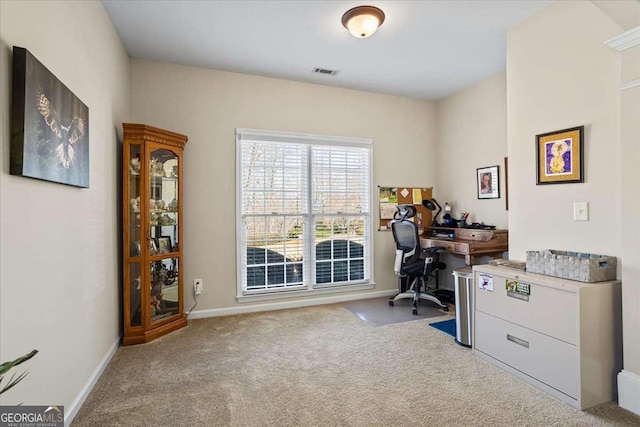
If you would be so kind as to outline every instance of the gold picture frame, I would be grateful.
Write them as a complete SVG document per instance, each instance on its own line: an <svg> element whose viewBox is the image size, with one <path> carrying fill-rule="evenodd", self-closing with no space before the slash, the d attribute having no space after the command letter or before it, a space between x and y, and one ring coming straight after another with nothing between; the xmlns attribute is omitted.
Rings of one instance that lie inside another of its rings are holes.
<svg viewBox="0 0 640 427"><path fill-rule="evenodd" d="M577 126L579 127L570 128L538 135L536 135L537 181L537 185L568 183L580 183L584 182L583 165L584 126Z"/></svg>

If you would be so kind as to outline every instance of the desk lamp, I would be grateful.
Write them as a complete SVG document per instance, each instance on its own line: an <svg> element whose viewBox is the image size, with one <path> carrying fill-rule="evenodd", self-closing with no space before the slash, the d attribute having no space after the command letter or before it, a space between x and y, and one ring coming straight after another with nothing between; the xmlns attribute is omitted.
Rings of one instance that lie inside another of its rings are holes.
<svg viewBox="0 0 640 427"><path fill-rule="evenodd" d="M438 210L433 219L431 226L433 227L437 227L442 226L438 222L437 220L440 213L442 209L441 207L435 199L426 199L422 201L423 206L431 211L435 211L437 207Z"/></svg>

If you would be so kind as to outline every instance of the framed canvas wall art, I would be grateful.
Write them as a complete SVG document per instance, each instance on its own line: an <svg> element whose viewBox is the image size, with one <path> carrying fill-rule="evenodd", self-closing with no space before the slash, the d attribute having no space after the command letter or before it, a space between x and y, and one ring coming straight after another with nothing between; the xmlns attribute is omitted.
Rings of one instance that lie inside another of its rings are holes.
<svg viewBox="0 0 640 427"><path fill-rule="evenodd" d="M60 183L85 188L89 188L89 111L87 106L26 49L13 46L13 80L10 159L10 174Z"/></svg>

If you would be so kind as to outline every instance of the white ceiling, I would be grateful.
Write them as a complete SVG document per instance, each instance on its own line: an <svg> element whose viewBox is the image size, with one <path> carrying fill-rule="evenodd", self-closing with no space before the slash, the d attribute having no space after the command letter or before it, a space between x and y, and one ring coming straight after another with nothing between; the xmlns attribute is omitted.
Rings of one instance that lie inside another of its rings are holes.
<svg viewBox="0 0 640 427"><path fill-rule="evenodd" d="M103 0L105 8L131 57L217 69L431 100L443 98L497 73L505 68L507 30L549 4L549 0L457 1L270 1L193 1ZM386 20L374 35L366 39L355 39L341 24L341 15L352 7L364 4L376 5L386 13ZM314 67L338 70L337 76L311 74Z"/></svg>

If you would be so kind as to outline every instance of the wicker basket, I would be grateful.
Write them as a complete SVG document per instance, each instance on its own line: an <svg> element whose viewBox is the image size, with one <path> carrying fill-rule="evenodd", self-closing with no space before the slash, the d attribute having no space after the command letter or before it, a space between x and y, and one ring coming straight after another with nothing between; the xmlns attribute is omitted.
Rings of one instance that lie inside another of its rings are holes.
<svg viewBox="0 0 640 427"><path fill-rule="evenodd" d="M617 257L585 253L561 251L557 250L544 250L542 251L526 251L526 270L530 272L584 282L598 282L616 280Z"/></svg>

